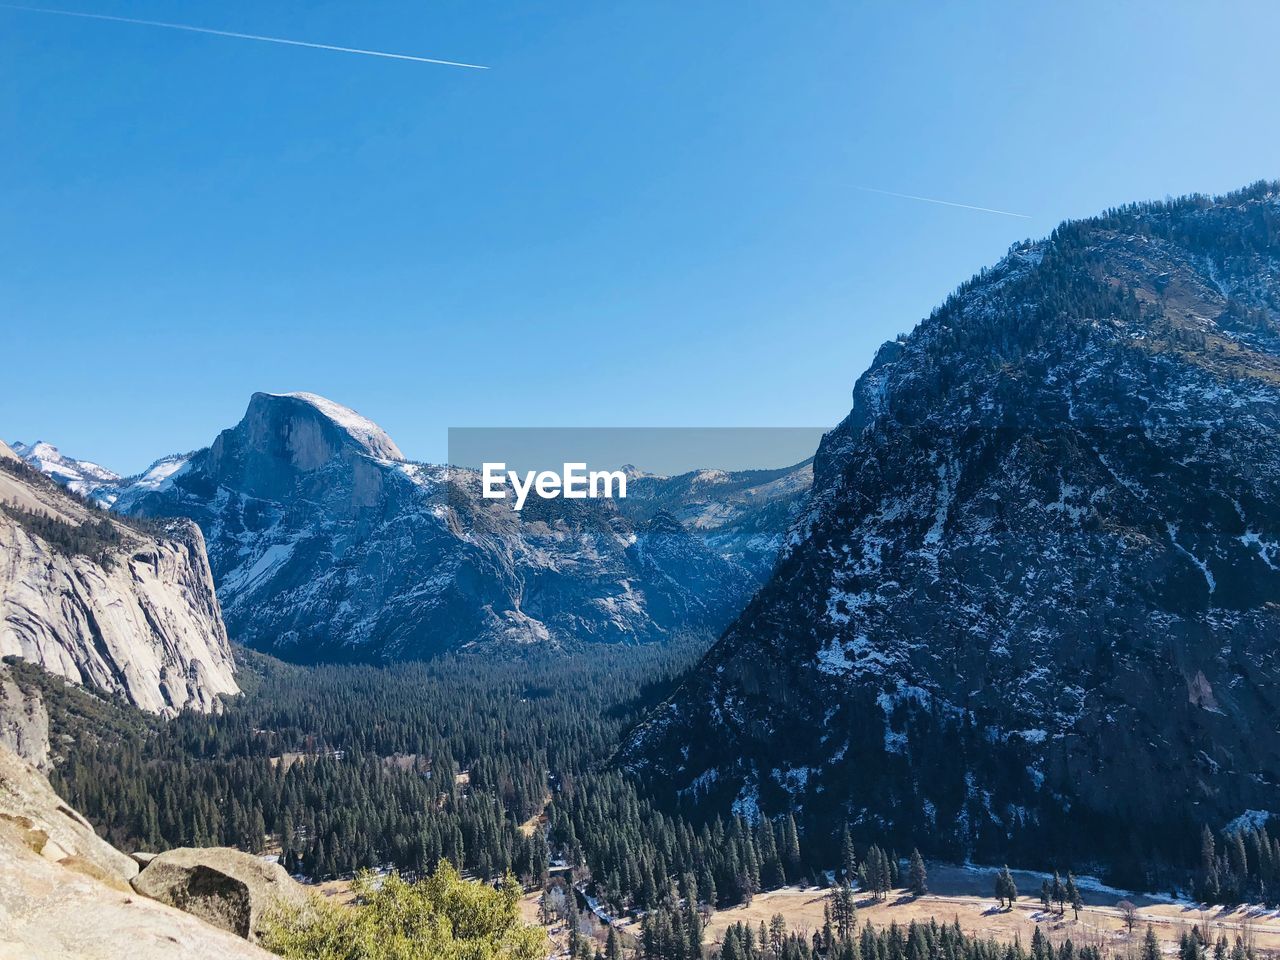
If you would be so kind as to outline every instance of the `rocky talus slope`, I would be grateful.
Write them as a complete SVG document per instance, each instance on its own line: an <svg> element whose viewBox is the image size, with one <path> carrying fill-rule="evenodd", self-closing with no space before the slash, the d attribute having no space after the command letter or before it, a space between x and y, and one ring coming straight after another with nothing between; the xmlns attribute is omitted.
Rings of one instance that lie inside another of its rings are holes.
<svg viewBox="0 0 1280 960"><path fill-rule="evenodd" d="M18 460L8 447L0 444L0 656L17 655L69 680L123 695L142 709L168 714L184 708L213 710L220 695L238 693L230 650L200 532L193 523L177 521L145 530L79 500Z"/></svg>
<svg viewBox="0 0 1280 960"><path fill-rule="evenodd" d="M810 505L796 525L772 578L670 700L633 733L621 762L682 797L750 814L796 809L810 830L837 836L841 827L956 856L1063 856L1067 863L1098 851L1139 862L1154 849L1191 860L1199 826L1280 812L1280 194L1264 183L1228 197L1133 206L1061 227L1047 240L1016 246L1003 261L966 284L911 334L884 346L856 385L851 414L821 443Z"/></svg>

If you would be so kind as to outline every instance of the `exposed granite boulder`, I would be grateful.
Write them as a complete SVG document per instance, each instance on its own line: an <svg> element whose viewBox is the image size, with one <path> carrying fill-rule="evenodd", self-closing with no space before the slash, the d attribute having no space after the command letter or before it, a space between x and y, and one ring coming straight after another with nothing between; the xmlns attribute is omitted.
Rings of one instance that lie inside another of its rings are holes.
<svg viewBox="0 0 1280 960"><path fill-rule="evenodd" d="M0 960L206 960L270 960L270 953L172 907L141 896L130 888L127 881L138 873L137 863L99 838L79 814L63 803L34 766L0 743Z"/></svg>
<svg viewBox="0 0 1280 960"><path fill-rule="evenodd" d="M209 923L247 939L256 940L262 918L275 908L306 903L306 893L280 866L231 848L178 848L155 856L131 883L137 892L183 910Z"/></svg>
<svg viewBox="0 0 1280 960"><path fill-rule="evenodd" d="M273 955L248 942L181 911L130 891L123 891L44 857L29 848L7 824L0 820L0 959L8 960L170 960L269 960Z"/></svg>

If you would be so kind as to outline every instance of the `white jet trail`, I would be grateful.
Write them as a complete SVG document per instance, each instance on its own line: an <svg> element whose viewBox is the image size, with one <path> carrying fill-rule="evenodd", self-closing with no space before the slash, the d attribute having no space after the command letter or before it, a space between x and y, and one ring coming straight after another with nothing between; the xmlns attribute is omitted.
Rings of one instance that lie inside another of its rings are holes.
<svg viewBox="0 0 1280 960"><path fill-rule="evenodd" d="M1032 219L1031 216L1013 212L956 202L866 187L857 187L858 190L900 198L907 199L995 214L1022 219Z"/></svg>
<svg viewBox="0 0 1280 960"><path fill-rule="evenodd" d="M258 41L337 52L341 52L393 59L482 70L489 70L487 66L454 61L310 42L227 31L180 24L129 18L100 14L0 3L0 8L30 12L149 26L217 36Z"/></svg>

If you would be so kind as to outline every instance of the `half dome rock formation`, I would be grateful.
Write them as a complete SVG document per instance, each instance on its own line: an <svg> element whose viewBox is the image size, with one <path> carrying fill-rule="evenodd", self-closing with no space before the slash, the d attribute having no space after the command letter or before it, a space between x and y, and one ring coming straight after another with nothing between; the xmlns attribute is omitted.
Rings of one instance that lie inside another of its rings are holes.
<svg viewBox="0 0 1280 960"><path fill-rule="evenodd" d="M17 655L71 681L122 695L141 708L166 715L186 708L214 710L221 694L237 694L233 660L199 529L191 522L173 521L146 526L109 514L73 496L17 458L8 447L0 444L0 656Z"/></svg>
<svg viewBox="0 0 1280 960"><path fill-rule="evenodd" d="M770 580L673 696L634 732L623 763L682 796L751 814L793 810L817 836L838 836L843 828L950 856L1081 858L1100 851L1138 864L1148 852L1192 857L1202 823L1219 828L1250 810L1280 814L1280 403L1280 186L1262 184L1226 197L1137 205L1061 227L1048 240L1016 246L1003 261L966 284L911 334L883 347L855 387L852 413L824 439L815 463L813 493Z"/></svg>
<svg viewBox="0 0 1280 960"><path fill-rule="evenodd" d="M209 447L159 461L141 475L94 491L93 497L134 518L190 518L201 527L229 633L237 641L296 661L415 659L478 643L564 648L579 644L660 642L684 631L720 632L767 574L788 523L808 495L810 465L721 476L715 484L651 476L635 482L637 497L624 500L536 500L517 513L504 501L483 499L476 471L410 462L381 428L356 412L312 393L255 393L238 425L221 432Z"/></svg>

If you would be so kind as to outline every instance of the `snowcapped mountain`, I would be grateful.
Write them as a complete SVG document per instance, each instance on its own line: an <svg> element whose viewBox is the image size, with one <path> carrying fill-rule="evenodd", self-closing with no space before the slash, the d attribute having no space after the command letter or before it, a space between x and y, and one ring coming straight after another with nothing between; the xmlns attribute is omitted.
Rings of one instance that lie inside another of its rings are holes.
<svg viewBox="0 0 1280 960"><path fill-rule="evenodd" d="M651 642L687 630L719 632L741 608L770 567L783 533L807 495L810 467L729 476L721 508L711 509L716 497L689 498L690 478L644 478L642 497L617 501L530 501L519 514L504 502L481 499L479 476L471 471L409 462L380 427L349 409L309 393L257 393L239 424L221 433L209 448L159 461L142 474L93 494L123 513L143 517L190 517L202 528L228 629L233 639L298 660L410 658L483 642L564 646L585 642Z"/></svg>
<svg viewBox="0 0 1280 960"><path fill-rule="evenodd" d="M642 518L652 516L656 510L669 513L688 529L699 535L711 548L747 568L760 580L767 578L782 547L786 531L799 513L812 485L812 460L797 465L773 470L748 470L744 471L700 470L672 477L638 476L630 481L628 499L619 507L630 516Z"/></svg>
<svg viewBox="0 0 1280 960"><path fill-rule="evenodd" d="M852 830L949 855L1061 857L1067 863L1101 850L1137 865L1152 850L1181 857L1205 822L1219 827L1246 810L1280 811L1280 219L1278 187L1260 185L1227 197L1138 205L1058 228L1048 240L1023 245L963 286L909 336L884 345L856 385L850 416L825 437L815 461L813 491L771 578L674 695L634 732L620 760L677 796L743 812L798 810L811 832Z"/></svg>
<svg viewBox="0 0 1280 960"><path fill-rule="evenodd" d="M41 441L30 444L16 441L9 445L13 452L41 472L51 477L74 492L91 497L99 490L112 488L121 481L121 477L109 470L93 462L66 457L54 445Z"/></svg>
<svg viewBox="0 0 1280 960"><path fill-rule="evenodd" d="M78 500L21 461L6 445L0 442L0 656L17 655L67 679L123 695L143 709L168 714L186 708L214 710L218 695L238 692L231 651L218 606L200 531L190 522L177 520L153 527L125 521ZM79 483L66 468L68 461L35 445L26 451L35 454L72 484Z"/></svg>

